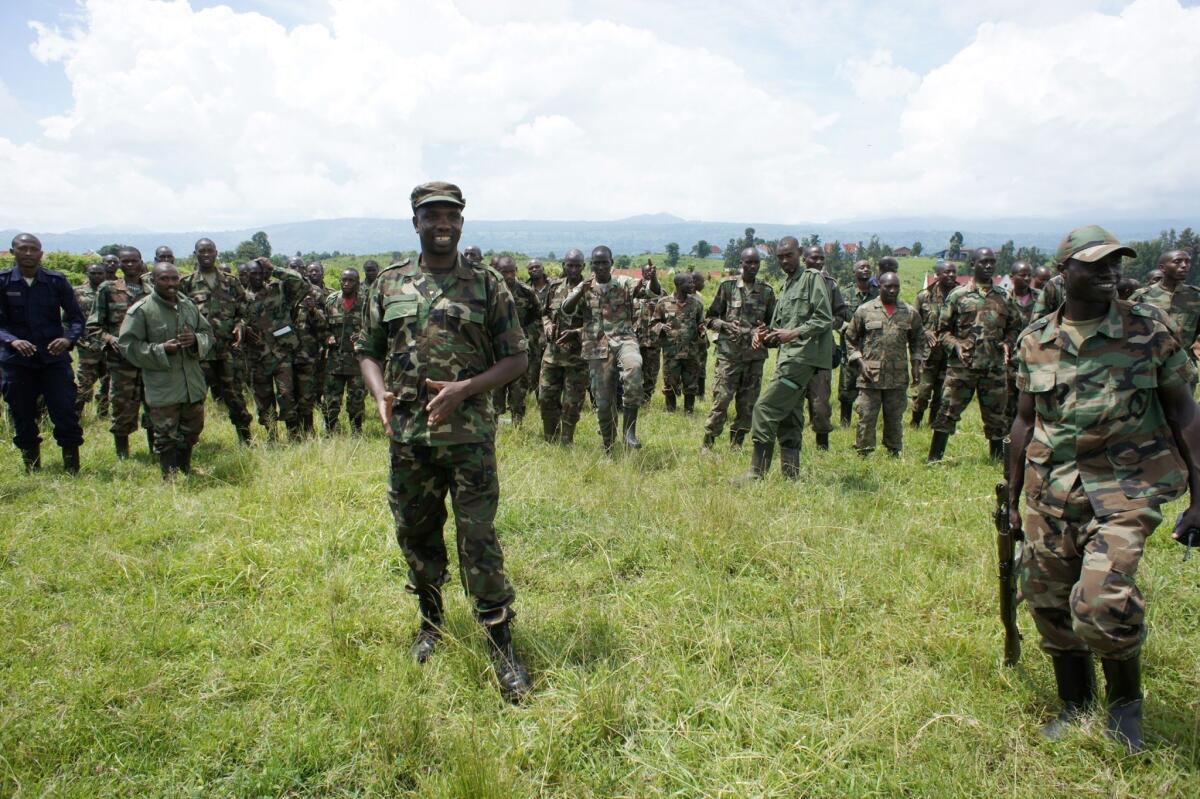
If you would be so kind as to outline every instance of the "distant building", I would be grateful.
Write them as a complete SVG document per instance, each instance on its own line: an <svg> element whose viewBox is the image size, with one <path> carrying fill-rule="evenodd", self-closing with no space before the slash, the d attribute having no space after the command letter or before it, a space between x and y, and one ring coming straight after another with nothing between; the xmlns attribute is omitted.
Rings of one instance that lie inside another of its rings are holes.
<svg viewBox="0 0 1200 799"><path fill-rule="evenodd" d="M911 248L902 246L893 250L893 255L896 257L908 257L912 256L912 252Z"/></svg>
<svg viewBox="0 0 1200 799"><path fill-rule="evenodd" d="M859 251L858 243L852 242L848 242L841 245L844 253L848 256L857 256Z"/></svg>
<svg viewBox="0 0 1200 799"><path fill-rule="evenodd" d="M710 247L710 254L716 254L718 255L723 253L723 249L719 245L711 244Z"/></svg>

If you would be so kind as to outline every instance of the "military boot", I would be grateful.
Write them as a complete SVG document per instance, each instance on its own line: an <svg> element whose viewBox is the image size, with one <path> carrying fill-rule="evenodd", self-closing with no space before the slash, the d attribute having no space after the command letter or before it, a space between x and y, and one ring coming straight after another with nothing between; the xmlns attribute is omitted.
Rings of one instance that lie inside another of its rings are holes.
<svg viewBox="0 0 1200 799"><path fill-rule="evenodd" d="M1003 440L993 440L989 439L989 460L995 463L1003 462L1004 448Z"/></svg>
<svg viewBox="0 0 1200 799"><path fill-rule="evenodd" d="M524 411L521 412L513 411L511 420L514 427L519 428L522 426L524 417Z"/></svg>
<svg viewBox="0 0 1200 799"><path fill-rule="evenodd" d="M693 415L695 410L695 404L696 396L692 394L684 394L684 415Z"/></svg>
<svg viewBox="0 0 1200 799"><path fill-rule="evenodd" d="M485 626L494 669L503 699L516 705L527 696L532 688L530 679L526 667L516 655L512 643L510 625L512 613L508 617L498 623Z"/></svg>
<svg viewBox="0 0 1200 799"><path fill-rule="evenodd" d="M191 446L187 446L177 451L178 467L181 472L186 475L191 475L191 464L193 449Z"/></svg>
<svg viewBox="0 0 1200 799"><path fill-rule="evenodd" d="M23 463L27 473L32 473L41 469L40 443L36 443L30 447L21 449Z"/></svg>
<svg viewBox="0 0 1200 799"><path fill-rule="evenodd" d="M677 400L676 395L672 392L668 392L664 395L665 399L665 411L672 413L677 410Z"/></svg>
<svg viewBox="0 0 1200 799"><path fill-rule="evenodd" d="M178 469L178 451L172 448L159 452L159 459L162 475L164 481L170 481L176 476Z"/></svg>
<svg viewBox="0 0 1200 799"><path fill-rule="evenodd" d="M238 427L237 426L236 431L239 444L248 446L251 442L251 432L248 426Z"/></svg>
<svg viewBox="0 0 1200 799"><path fill-rule="evenodd" d="M351 418L350 421L351 435L357 437L362 435L363 420L360 416L359 418Z"/></svg>
<svg viewBox="0 0 1200 799"><path fill-rule="evenodd" d="M749 471L743 476L743 480L750 481L760 480L765 477L769 470L773 454L773 443L764 444L754 441L751 462Z"/></svg>
<svg viewBox="0 0 1200 799"><path fill-rule="evenodd" d="M303 436L303 431L301 423L298 420L293 422L287 422L286 425L289 441L294 442L298 442L302 440Z"/></svg>
<svg viewBox="0 0 1200 799"><path fill-rule="evenodd" d="M730 445L732 449L740 449L743 445L747 431L745 430L730 430Z"/></svg>
<svg viewBox="0 0 1200 799"><path fill-rule="evenodd" d="M155 435L152 429L147 428L145 431L148 449L148 451L151 455L155 454Z"/></svg>
<svg viewBox="0 0 1200 799"><path fill-rule="evenodd" d="M543 426L543 434L544 440L548 443L556 443L560 437L560 420L543 414L542 416Z"/></svg>
<svg viewBox="0 0 1200 799"><path fill-rule="evenodd" d="M418 590L417 595L421 619L420 626L415 640L410 649L410 654L418 663L423 664L429 659L442 635L444 620L444 611L441 589L435 586Z"/></svg>
<svg viewBox="0 0 1200 799"><path fill-rule="evenodd" d="M611 423L606 423L601 426L602 445L605 453L610 454L613 449L615 438L615 424Z"/></svg>
<svg viewBox="0 0 1200 799"><path fill-rule="evenodd" d="M919 428L921 425L924 412L923 410L918 410L914 409L911 416L910 425L914 428Z"/></svg>
<svg viewBox="0 0 1200 799"><path fill-rule="evenodd" d="M1143 711L1143 697L1140 685L1140 658L1136 655L1132 658L1124 660L1101 659L1102 666L1107 685L1106 695L1108 711L1105 736L1124 745L1131 754L1144 750L1142 715Z"/></svg>
<svg viewBox="0 0 1200 799"><path fill-rule="evenodd" d="M69 474L76 475L80 472L80 462L79 447L75 446L62 447L62 456L64 471Z"/></svg>
<svg viewBox="0 0 1200 799"><path fill-rule="evenodd" d="M1054 656L1052 660L1059 698L1063 701L1062 708L1056 718L1042 727L1042 734L1052 740L1058 739L1072 726L1079 723L1081 716L1086 713L1093 701L1095 688L1092 661L1090 654L1076 653Z"/></svg>
<svg viewBox="0 0 1200 799"><path fill-rule="evenodd" d="M573 438L576 424L572 423L561 422L560 432L557 441L564 446L568 446L573 444Z"/></svg>
<svg viewBox="0 0 1200 799"><path fill-rule="evenodd" d="M715 442L715 437L711 434L706 432L703 437L702 442L702 450L710 450L713 446Z"/></svg>
<svg viewBox="0 0 1200 799"><path fill-rule="evenodd" d="M848 400L839 400L840 408L840 426L844 428L850 426L852 418L852 408L853 404Z"/></svg>
<svg viewBox="0 0 1200 799"><path fill-rule="evenodd" d="M635 405L634 407L625 407L623 417L623 427L624 441L627 447L634 449L639 449L643 446L638 439L636 433L636 429L639 410Z"/></svg>
<svg viewBox="0 0 1200 799"><path fill-rule="evenodd" d="M115 450L117 458L123 460L129 458L129 441L127 435L114 434L114 440Z"/></svg>
<svg viewBox="0 0 1200 799"><path fill-rule="evenodd" d="M817 448L825 451L829 451L829 437L828 433L817 433L815 435Z"/></svg>
<svg viewBox="0 0 1200 799"><path fill-rule="evenodd" d="M927 464L932 464L941 461L944 456L949 437L949 433L935 430L927 459Z"/></svg>
<svg viewBox="0 0 1200 799"><path fill-rule="evenodd" d="M784 478L790 480L794 480L798 479L800 471L800 448L782 447L780 451L781 455L781 472Z"/></svg>

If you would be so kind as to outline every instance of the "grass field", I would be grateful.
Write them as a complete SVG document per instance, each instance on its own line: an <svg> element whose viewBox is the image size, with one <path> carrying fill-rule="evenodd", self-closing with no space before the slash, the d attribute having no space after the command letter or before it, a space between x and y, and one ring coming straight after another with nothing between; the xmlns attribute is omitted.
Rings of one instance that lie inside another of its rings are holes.
<svg viewBox="0 0 1200 799"><path fill-rule="evenodd" d="M15 449L0 451L0 796L285 796L555 797L942 796L1097 797L1200 795L1199 565L1161 531L1150 540L1138 581L1150 599L1150 637L1144 653L1148 754L1130 758L1100 736L1098 718L1057 744L1040 739L1037 728L1056 710L1052 674L1022 607L1025 653L1018 669L1002 669L990 507L998 468L987 463L977 412L971 411L939 468L923 466L929 432L908 431L902 460L853 455L851 430L836 430L827 454L806 443L799 483L772 478L744 489L730 481L747 466L748 453L698 453L703 416L666 415L657 397L639 428L646 446L641 452L604 459L593 419L585 416L573 450L544 444L536 427L500 427L500 531L518 598L515 638L537 682L531 701L516 709L501 703L469 605L454 584L447 593L450 637L424 669L408 662L417 617L385 502L386 445L373 421L366 438L332 437L297 445L238 448L227 420L212 406L192 477L164 487L140 439L134 459L115 462L106 426L87 415L82 477L66 478L49 443L41 476L25 477ZM921 268L906 263L906 295Z"/></svg>

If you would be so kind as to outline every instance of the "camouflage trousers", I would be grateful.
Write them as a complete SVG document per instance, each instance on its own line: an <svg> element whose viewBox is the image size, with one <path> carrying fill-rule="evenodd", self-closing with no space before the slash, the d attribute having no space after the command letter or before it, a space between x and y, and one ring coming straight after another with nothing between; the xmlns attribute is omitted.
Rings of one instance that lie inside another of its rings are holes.
<svg viewBox="0 0 1200 799"><path fill-rule="evenodd" d="M662 351L663 359L663 395L690 395L695 396L700 393L699 364L695 356L691 354L678 355L669 347L664 347Z"/></svg>
<svg viewBox="0 0 1200 799"><path fill-rule="evenodd" d="M298 420L296 402L295 380L292 359L288 357L271 356L257 357L249 356L248 361L257 414L258 422L270 432L274 431L276 419L282 419L290 430L296 428Z"/></svg>
<svg viewBox="0 0 1200 799"><path fill-rule="evenodd" d="M173 450L187 449L195 446L199 439L204 426L204 402L184 403L148 408L149 427L154 433L154 451L159 454Z"/></svg>
<svg viewBox="0 0 1200 799"><path fill-rule="evenodd" d="M807 385L818 370L815 366L792 361L778 364L771 380L754 405L751 430L752 441L759 444L773 444L777 438L780 446L786 448L801 448L804 423L804 404Z"/></svg>
<svg viewBox="0 0 1200 799"><path fill-rule="evenodd" d="M941 408L943 388L949 360L939 345L931 351L924 363L915 395L912 410L914 415L923 415L928 407L930 423L936 420Z"/></svg>
<svg viewBox="0 0 1200 799"><path fill-rule="evenodd" d="M77 387L76 408L77 414L82 420L83 412L96 394L96 414L98 418L108 415L110 399L108 395L110 388L110 377L104 353L99 351L81 350L76 369L75 378ZM99 381L99 391L95 392L95 387Z"/></svg>
<svg viewBox="0 0 1200 799"><path fill-rule="evenodd" d="M249 429L252 418L247 408L241 384L237 377L235 364L230 354L226 352L215 358L200 362L205 380L213 396L226 407L231 422L237 429Z"/></svg>
<svg viewBox="0 0 1200 799"><path fill-rule="evenodd" d="M507 410L511 413L514 420L523 417L526 411L527 399L530 390L528 382L528 370L511 382L493 390L493 406L497 419Z"/></svg>
<svg viewBox="0 0 1200 799"><path fill-rule="evenodd" d="M709 347L703 346L695 357L695 361L698 377L698 395L703 396L706 392L706 386L707 368L709 356ZM704 332L700 335L707 335Z"/></svg>
<svg viewBox="0 0 1200 799"><path fill-rule="evenodd" d="M660 347L648 347L639 345L639 350L642 360L643 389L642 398L642 405L649 403L657 386L662 360L662 352Z"/></svg>
<svg viewBox="0 0 1200 799"><path fill-rule="evenodd" d="M861 454L868 454L876 448L876 428L881 409L883 414L883 444L889 452L898 453L902 450L903 440L903 418L907 403L906 388L885 389L859 388L855 408L858 418L856 433L855 449Z"/></svg>
<svg viewBox="0 0 1200 799"><path fill-rule="evenodd" d="M331 431L336 425L341 409L343 395L344 393L348 415L352 429L356 431L361 430L365 412L365 403L366 391L361 373L355 374L329 374L326 378L323 393L323 402L322 411L326 429Z"/></svg>
<svg viewBox="0 0 1200 799"><path fill-rule="evenodd" d="M436 446L435 447L391 442L388 499L396 524L396 536L409 568L408 591L414 592L443 585L449 579L447 550L442 531L447 518L445 499L449 492L455 518L460 581L473 602L476 615L487 622L503 619L516 594L505 573L503 553L493 525L500 495L494 441Z"/></svg>
<svg viewBox="0 0 1200 799"><path fill-rule="evenodd" d="M576 365L564 365L547 361L543 362L538 393L538 400L544 427L548 437L561 437L571 440L580 417L589 381L588 365L582 362Z"/></svg>
<svg viewBox="0 0 1200 799"><path fill-rule="evenodd" d="M1006 390L1007 394L1006 411L1006 417L1011 426L1011 420L1015 419L1019 393L1016 383L1016 375L1017 369L1015 357L1009 364L1006 369Z"/></svg>
<svg viewBox="0 0 1200 799"><path fill-rule="evenodd" d="M948 367L945 380L939 413L932 426L935 431L953 433L962 414L978 391L979 405L986 437L990 440L1002 440L1008 433L1006 376L1004 370L977 370L960 367Z"/></svg>
<svg viewBox="0 0 1200 799"><path fill-rule="evenodd" d="M115 436L129 436L137 430L139 409L144 409L143 385L141 370L124 360L120 355L106 352L106 361L110 376L110 401L112 416L110 431ZM142 425L149 429L148 416L143 412Z"/></svg>
<svg viewBox="0 0 1200 799"><path fill-rule="evenodd" d="M735 417L730 427L732 439L742 438L750 429L754 405L760 394L764 360L736 361L718 357L716 363L714 389L712 405L705 424L705 433L715 439L720 436L728 417L728 407L732 401L735 406Z"/></svg>
<svg viewBox="0 0 1200 799"><path fill-rule="evenodd" d="M621 390L621 401L625 407L635 408L641 405L643 385L641 356L636 340L631 338L610 339L607 358L589 360L590 389L595 403L601 437L616 429L618 382Z"/></svg>
<svg viewBox="0 0 1200 799"><path fill-rule="evenodd" d="M859 367L857 363L844 362L840 367L839 374L838 394L839 402L853 404L857 398L859 390L857 386L857 382L859 375Z"/></svg>
<svg viewBox="0 0 1200 799"><path fill-rule="evenodd" d="M833 430L831 401L832 387L832 369L818 369L809 382L806 389L806 397L809 416L814 433L821 434L828 434ZM839 400L846 396L839 392Z"/></svg>
<svg viewBox="0 0 1200 799"><path fill-rule="evenodd" d="M296 411L297 419L306 430L311 430L314 410L320 402L324 383L326 358L322 356L302 355L293 359L293 373L295 384Z"/></svg>
<svg viewBox="0 0 1200 799"><path fill-rule="evenodd" d="M1162 513L1154 506L1116 512L1097 519L1079 482L1068 496L1064 518L1055 518L1027 506L1024 518L1025 543L1022 555L1021 588L1041 637L1041 649L1052 655L1093 651L1104 658L1122 660L1136 655L1145 637L1145 601L1134 579L1147 538L1162 520Z"/></svg>
<svg viewBox="0 0 1200 799"><path fill-rule="evenodd" d="M530 348L528 354L529 363L526 374L526 385L529 392L533 393L535 402L537 401L540 384L540 376L544 351L544 346L540 345Z"/></svg>

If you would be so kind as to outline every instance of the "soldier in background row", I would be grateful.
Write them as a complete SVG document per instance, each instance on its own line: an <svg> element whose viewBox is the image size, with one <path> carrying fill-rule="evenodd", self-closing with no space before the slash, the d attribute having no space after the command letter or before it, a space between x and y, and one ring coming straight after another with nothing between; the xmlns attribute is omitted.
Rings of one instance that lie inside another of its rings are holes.
<svg viewBox="0 0 1200 799"><path fill-rule="evenodd" d="M697 346L694 356L698 377L698 396L704 397L706 391L707 366L710 347L710 342L707 335L707 331L702 322L701 328L698 332ZM700 304L703 318L704 308L702 294L705 287L706 278L703 272L697 271L691 273L694 283L694 297Z"/></svg>
<svg viewBox="0 0 1200 799"><path fill-rule="evenodd" d="M1013 265L1010 275L1012 287L1011 296L1012 304L1018 315L1017 330L1022 330L1033 321L1033 310L1040 292L1032 287L1032 267L1026 261L1017 261ZM1016 376L1017 366L1014 358L1009 357L1006 371L1007 401L1006 419L1010 421L1015 418L1018 391L1016 385Z"/></svg>
<svg viewBox="0 0 1200 799"><path fill-rule="evenodd" d="M326 373L322 409L326 432L333 433L336 429L344 394L351 431L355 434L361 434L364 414L365 388L354 348L362 323L362 310L366 304L359 290L360 279L357 270L347 269L340 276L341 292L329 294L324 305L328 326Z"/></svg>
<svg viewBox="0 0 1200 799"><path fill-rule="evenodd" d="M1163 311L1170 320L1184 348L1195 365L1200 344L1200 288L1186 283L1191 267L1191 256L1187 251L1178 249L1165 252L1158 259L1157 268L1164 275L1158 282L1136 291L1130 297L1131 301L1148 303Z"/></svg>
<svg viewBox="0 0 1200 799"><path fill-rule="evenodd" d="M658 300L649 332L662 343L664 390L667 412L676 410L678 394L683 394L685 414L692 415L699 386L699 362L696 356L699 346L698 341L703 323L703 307L694 295L695 282L690 273L679 272L674 275L674 292Z"/></svg>
<svg viewBox="0 0 1200 799"><path fill-rule="evenodd" d="M650 403L659 378L662 363L661 338L651 333L655 311L662 294L647 290L635 301L636 331L642 363L643 386L642 397L643 408ZM647 286L658 281L652 279L656 273L656 268L650 260L642 267L639 285ZM667 401L673 403L673 394Z"/></svg>
<svg viewBox="0 0 1200 799"><path fill-rule="evenodd" d="M278 437L276 419L282 419L291 438L296 441L302 434L297 408L294 362L300 343L293 315L295 309L302 301L311 298L310 285L300 273L286 267L274 266L269 259L262 258L248 264L248 275L251 288L246 305L244 341L259 423L266 429L269 441Z"/></svg>
<svg viewBox="0 0 1200 799"><path fill-rule="evenodd" d="M837 309L838 301L834 299L834 322L836 330L843 331L857 309L866 302L879 296L879 288L872 278L870 261L860 260L853 265L854 285L845 295L847 301L842 304L844 309L840 314ZM845 360L841 367L839 375L839 391L840 421L843 428L851 423L851 415L858 392L858 365ZM843 358L845 355L845 345L843 336Z"/></svg>
<svg viewBox="0 0 1200 799"><path fill-rule="evenodd" d="M935 270L935 282L917 294L915 306L922 321L926 342L926 357L921 373L912 409L911 424L918 428L927 407L931 424L936 419L941 407L941 399L948 360L947 352L939 337L939 325L949 294L957 285L957 268L953 261L939 262Z"/></svg>
<svg viewBox="0 0 1200 799"><path fill-rule="evenodd" d="M535 291L517 280L517 267L513 256L505 255L498 258L498 270L517 307L518 318L528 346L533 342L535 350L540 350L542 311ZM530 388L527 371L508 384L498 387L493 393L493 404L497 419L507 410L511 413L512 425L520 427L523 422Z"/></svg>
<svg viewBox="0 0 1200 799"><path fill-rule="evenodd" d="M563 277L551 281L544 308L543 323L545 347L538 391L538 401L543 423L544 435L547 442L571 445L580 416L589 381L589 365L582 355L582 335L583 315L579 313L566 313L562 307L564 301L583 280L584 256L580 250L572 249L566 253L563 263Z"/></svg>
<svg viewBox="0 0 1200 799"><path fill-rule="evenodd" d="M86 406L96 394L96 418L106 418L109 413L109 377L101 341L84 335L77 343L78 357L75 376L77 387L76 412L81 420ZM85 319L89 316L94 305L97 290L106 279L104 264L92 263L86 269L86 282L75 288L75 295ZM94 390L98 384L99 391Z"/></svg>
<svg viewBox="0 0 1200 799"><path fill-rule="evenodd" d="M541 366L546 344L542 330L540 315L539 320L537 335L529 341L529 359L530 363L526 377L526 385L536 401L539 387ZM545 274L544 267L540 259L532 258L527 262L528 280L527 286L536 294L538 310L544 314L549 291L550 283Z"/></svg>
<svg viewBox="0 0 1200 799"><path fill-rule="evenodd" d="M318 407L325 376L325 344L328 334L324 308L325 288L314 285L308 273L308 269L300 258L289 259L289 268L303 276L305 292L292 313L298 344L293 357L293 374L295 382L296 416L300 431L304 434L312 434L314 410Z"/></svg>

